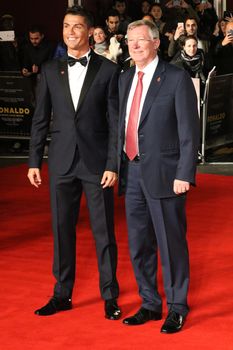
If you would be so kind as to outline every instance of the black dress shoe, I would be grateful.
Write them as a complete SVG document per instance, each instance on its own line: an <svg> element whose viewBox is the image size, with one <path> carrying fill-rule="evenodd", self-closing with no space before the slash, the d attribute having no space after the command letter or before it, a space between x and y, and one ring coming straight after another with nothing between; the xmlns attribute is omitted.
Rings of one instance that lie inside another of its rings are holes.
<svg viewBox="0 0 233 350"><path fill-rule="evenodd" d="M185 317L179 314L174 311L170 311L161 329L161 332L164 333L175 333L181 330L183 326L185 321Z"/></svg>
<svg viewBox="0 0 233 350"><path fill-rule="evenodd" d="M107 319L114 320L118 320L121 316L121 311L117 303L116 299L105 300L105 316Z"/></svg>
<svg viewBox="0 0 233 350"><path fill-rule="evenodd" d="M71 299L64 299L60 300L54 297L52 298L51 298L47 304L41 308L35 311L35 314L41 316L47 316L52 315L60 311L70 310L72 308L72 304Z"/></svg>
<svg viewBox="0 0 233 350"><path fill-rule="evenodd" d="M162 316L163 315L159 312L152 311L144 308L142 306L136 314L128 318L125 318L123 321L124 324L129 325L135 326L136 325L140 325L145 323L151 320L161 320Z"/></svg>

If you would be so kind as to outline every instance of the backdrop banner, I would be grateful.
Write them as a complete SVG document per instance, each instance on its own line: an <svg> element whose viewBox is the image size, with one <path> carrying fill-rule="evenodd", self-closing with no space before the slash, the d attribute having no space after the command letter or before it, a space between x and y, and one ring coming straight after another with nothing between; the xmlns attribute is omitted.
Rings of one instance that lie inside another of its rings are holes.
<svg viewBox="0 0 233 350"><path fill-rule="evenodd" d="M207 106L205 143L206 149L214 148L220 146L227 145L225 144L233 143L233 74L227 74L229 75L215 76L211 77L209 81L209 87L207 95Z"/></svg>
<svg viewBox="0 0 233 350"><path fill-rule="evenodd" d="M30 78L26 78L22 76L20 72L0 72L0 136L20 136L29 136L30 134L31 122L34 110L34 95L32 83Z"/></svg>

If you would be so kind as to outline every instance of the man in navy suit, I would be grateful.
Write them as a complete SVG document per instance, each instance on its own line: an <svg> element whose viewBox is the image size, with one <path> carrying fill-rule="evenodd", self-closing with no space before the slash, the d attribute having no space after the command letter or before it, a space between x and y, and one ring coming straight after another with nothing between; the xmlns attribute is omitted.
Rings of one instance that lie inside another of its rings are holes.
<svg viewBox="0 0 233 350"><path fill-rule="evenodd" d="M120 103L119 134L119 186L120 192L125 192L127 221L130 253L135 275L142 300L142 306L136 314L123 320L124 325L139 325L151 320L160 320L162 316L162 301L158 291L156 279L157 267L157 250L159 250L162 264L164 288L166 294L168 309L168 315L162 327L161 331L165 333L173 333L179 331L182 327L188 312L187 296L189 281L189 261L186 237L186 219L185 208L186 196L191 184L194 185L199 138L199 125L196 96L192 81L185 71L164 62L158 58L157 53L160 41L158 31L152 22L139 20L130 24L127 32L129 52L136 65L122 74L119 79Z"/></svg>
<svg viewBox="0 0 233 350"><path fill-rule="evenodd" d="M89 38L92 33L93 24L91 16L82 8L74 7L68 9L64 18L63 27L63 37L68 49L68 56L48 62L42 67L40 83L38 87L37 102L32 124L28 177L32 185L39 187L41 183L41 167L44 148L49 127L51 131L51 140L49 148L49 168L52 215L54 238L54 252L53 271L56 281L53 296L46 305L34 312L38 315L45 316L58 312L71 309L72 305L71 298L75 280L76 240L76 224L78 217L82 192L85 194L90 215L91 225L95 240L100 280L100 289L101 295L105 302L105 317L109 319L119 319L121 312L117 304L119 289L116 276L117 260L117 249L114 231L113 208L113 186L117 178L117 133L118 111L118 66L101 56L95 54L89 47ZM51 111L53 116L51 126Z"/></svg>

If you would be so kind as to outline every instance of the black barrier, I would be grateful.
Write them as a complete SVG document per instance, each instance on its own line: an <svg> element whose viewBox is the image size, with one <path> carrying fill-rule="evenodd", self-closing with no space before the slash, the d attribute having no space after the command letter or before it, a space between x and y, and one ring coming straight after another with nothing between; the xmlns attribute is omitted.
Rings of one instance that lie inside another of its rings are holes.
<svg viewBox="0 0 233 350"><path fill-rule="evenodd" d="M203 128L204 132L202 138L203 136L203 143L202 152L203 158L207 150L215 149L218 147L227 145L233 143L233 74L227 74L229 75L215 76L210 76L208 80L206 88L207 90L206 95L206 99L204 102L205 105L203 109Z"/></svg>
<svg viewBox="0 0 233 350"><path fill-rule="evenodd" d="M9 137L9 138L19 136L30 136L31 121L33 116L35 103L34 102L34 96L32 84L31 79L23 77L20 72L0 72L0 136Z"/></svg>

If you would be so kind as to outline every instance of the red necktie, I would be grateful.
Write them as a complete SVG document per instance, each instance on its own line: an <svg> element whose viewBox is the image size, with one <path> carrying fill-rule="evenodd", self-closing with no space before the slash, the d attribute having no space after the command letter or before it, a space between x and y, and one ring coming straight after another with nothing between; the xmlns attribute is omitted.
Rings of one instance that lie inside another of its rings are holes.
<svg viewBox="0 0 233 350"><path fill-rule="evenodd" d="M144 73L140 71L138 73L138 79L137 84L133 98L131 107L129 117L126 133L126 153L129 159L132 160L138 155L137 128L138 124L139 112L140 104L142 93L143 85L142 80Z"/></svg>

